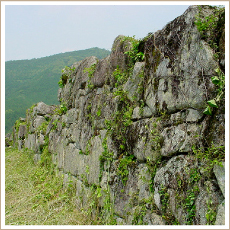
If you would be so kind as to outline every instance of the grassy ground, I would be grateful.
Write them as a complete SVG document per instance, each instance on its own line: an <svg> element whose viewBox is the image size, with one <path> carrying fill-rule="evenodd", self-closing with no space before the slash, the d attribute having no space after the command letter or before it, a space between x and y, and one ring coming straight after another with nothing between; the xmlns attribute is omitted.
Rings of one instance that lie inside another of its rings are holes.
<svg viewBox="0 0 230 230"><path fill-rule="evenodd" d="M18 152L18 150L11 148L6 148L5 157L5 211L5 224L8 225L78 225L93 224L88 215L78 209L75 202L76 198L74 190L71 187L63 188L62 178L56 176L53 169L48 165L34 164L31 153L27 151Z"/></svg>

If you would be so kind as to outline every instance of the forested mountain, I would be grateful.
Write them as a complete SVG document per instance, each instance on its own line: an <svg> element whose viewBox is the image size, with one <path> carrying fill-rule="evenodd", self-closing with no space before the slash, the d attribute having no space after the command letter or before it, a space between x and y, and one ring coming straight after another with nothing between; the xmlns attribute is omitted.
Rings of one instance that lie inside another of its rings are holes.
<svg viewBox="0 0 230 230"><path fill-rule="evenodd" d="M78 61L90 56L95 56L100 59L101 59L109 55L110 51L104 49L96 48L91 48L84 50L62 53L46 57L35 59L27 60L7 61L5 64L5 116L6 114L5 123L5 129L6 133L10 131L15 121L20 117L25 117L25 112L27 108L38 102L42 101L48 104L58 104L57 98L58 82L61 75L61 71L65 66L69 66Z"/></svg>

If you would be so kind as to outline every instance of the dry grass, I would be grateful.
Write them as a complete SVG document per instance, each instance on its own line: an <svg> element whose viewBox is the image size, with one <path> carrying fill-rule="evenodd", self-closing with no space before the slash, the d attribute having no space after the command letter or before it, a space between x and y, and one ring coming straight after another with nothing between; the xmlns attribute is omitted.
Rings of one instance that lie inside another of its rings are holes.
<svg viewBox="0 0 230 230"><path fill-rule="evenodd" d="M25 151L19 152L18 150L11 148L7 148L5 155L5 211L6 209L5 218L5 224L8 225L79 225L92 224L88 214L80 211L76 206L76 198L74 189L70 188L63 189L62 179L56 176L51 170L33 163L31 152Z"/></svg>

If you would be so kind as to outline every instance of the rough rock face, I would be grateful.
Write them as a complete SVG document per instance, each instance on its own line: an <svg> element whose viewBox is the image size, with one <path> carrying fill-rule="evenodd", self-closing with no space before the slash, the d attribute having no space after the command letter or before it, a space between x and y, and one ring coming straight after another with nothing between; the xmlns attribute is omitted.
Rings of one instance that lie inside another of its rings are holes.
<svg viewBox="0 0 230 230"><path fill-rule="evenodd" d="M106 223L113 213L117 224L148 224L153 225L176 224L215 224L224 224L224 169L214 163L224 161L223 149L225 141L224 130L224 100L218 109L214 109L211 117L203 113L208 101L216 96L216 88L211 79L218 67L223 70L224 61L219 61L213 57L214 51L206 41L201 39L201 35L194 22L199 12L199 7L191 5L185 13L168 24L161 30L144 38L140 43L138 49L139 55L143 52L144 58L133 58L134 40L121 35L115 39L111 53L107 58L99 60L95 57L90 57L73 64L70 70L64 70L62 77L63 88L59 89L58 96L60 103L60 107L48 106L43 103L39 103L31 110L27 112L26 124L22 123L19 127L17 140L23 139L23 143L18 148L26 147L35 151L35 157L38 161L44 149L47 146L54 163L65 176L69 175L74 182L79 199L77 203L86 209L95 192L98 205L101 209ZM213 13L213 9L209 7L202 7L203 12L207 17Z"/></svg>

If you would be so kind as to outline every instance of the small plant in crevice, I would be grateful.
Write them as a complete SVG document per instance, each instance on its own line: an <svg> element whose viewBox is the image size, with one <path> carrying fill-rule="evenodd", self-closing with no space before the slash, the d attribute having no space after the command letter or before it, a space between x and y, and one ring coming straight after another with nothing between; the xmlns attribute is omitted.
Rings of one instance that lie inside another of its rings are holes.
<svg viewBox="0 0 230 230"><path fill-rule="evenodd" d="M213 225L215 224L217 212L216 211L213 207L213 202L211 198L209 198L206 203L208 208L206 213L205 216L207 220L207 224L209 225Z"/></svg>
<svg viewBox="0 0 230 230"><path fill-rule="evenodd" d="M42 133L43 134L47 133L46 132L47 127L50 121L50 119L48 119L48 120L43 122L37 129L37 131Z"/></svg>
<svg viewBox="0 0 230 230"><path fill-rule="evenodd" d="M20 120L16 120L15 123L14 127L15 127L17 133L18 133L20 125L21 126L22 125L26 125L26 122L22 121L19 119Z"/></svg>
<svg viewBox="0 0 230 230"><path fill-rule="evenodd" d="M66 114L67 110L68 110L67 105L67 103L65 102L63 102L54 110L55 114L60 115Z"/></svg>
<svg viewBox="0 0 230 230"><path fill-rule="evenodd" d="M102 219L103 219L102 223L108 225L116 225L117 223L115 217L114 203L112 201L110 195L110 189L109 185L106 187L108 188L103 190L103 207L101 213Z"/></svg>
<svg viewBox="0 0 230 230"><path fill-rule="evenodd" d="M99 107L96 114L97 114L98 117L102 116L101 115L101 108Z"/></svg>
<svg viewBox="0 0 230 230"><path fill-rule="evenodd" d="M105 121L106 128L111 136L114 142L117 147L119 154L123 154L127 151L128 145L126 138L129 126L132 124L132 115L134 104L128 99L127 94L124 90L118 90L114 92L114 96L118 98L117 99L118 108L115 113L111 116L111 119Z"/></svg>
<svg viewBox="0 0 230 230"><path fill-rule="evenodd" d="M89 68L85 68L83 72L86 73L88 73L88 76L89 78L87 82L88 83L87 86L89 89L93 89L94 87L94 85L91 80L96 69L96 67L97 63L92 64Z"/></svg>
<svg viewBox="0 0 230 230"><path fill-rule="evenodd" d="M196 212L196 208L195 203L199 190L197 186L196 186L192 189L187 191L187 195L185 199L185 207L188 214L187 215L187 222L185 222L189 225L192 225L195 217Z"/></svg>
<svg viewBox="0 0 230 230"><path fill-rule="evenodd" d="M135 225L143 225L145 224L143 220L145 215L146 215L147 209L145 205L141 205L143 206L137 206L134 212L133 217L132 224Z"/></svg>
<svg viewBox="0 0 230 230"><path fill-rule="evenodd" d="M201 165L203 172L207 174L208 177L210 177L212 171L215 164L222 166L222 162L225 161L225 146L217 146L212 143L210 146L205 149L199 148L199 149L194 146L192 146L192 149L195 156L197 158Z"/></svg>
<svg viewBox="0 0 230 230"><path fill-rule="evenodd" d="M57 119L55 119L52 123L52 130L56 130L58 125L59 120Z"/></svg>
<svg viewBox="0 0 230 230"><path fill-rule="evenodd" d="M109 163L113 161L113 153L109 152L107 144L107 137L105 137L102 142L102 146L104 150L103 151L99 158L100 164L100 170L99 181L101 181L103 170L104 172L104 165L106 161L107 165L111 164Z"/></svg>
<svg viewBox="0 0 230 230"><path fill-rule="evenodd" d="M133 65L134 63L139 61L143 61L145 56L143 52L141 51L139 51L139 47L141 40L139 40L135 39L135 36L131 37L126 37L125 36L124 41L128 41L131 42L132 46L132 48L124 53L127 54L131 59Z"/></svg>
<svg viewBox="0 0 230 230"><path fill-rule="evenodd" d="M157 169L159 168L162 163L162 157L160 154L157 159L155 160L157 161L152 161L148 156L147 161L147 166L149 171L151 175L151 180L149 182L149 189L151 193L154 193L154 178L156 174Z"/></svg>
<svg viewBox="0 0 230 230"><path fill-rule="evenodd" d="M69 83L73 82L72 81L72 79L70 77L73 72L74 72L75 68L76 67L71 67L73 68L66 66L62 71L62 76L61 76L59 81L58 82L59 87L62 88L63 88L66 83L67 83L67 79L69 79Z"/></svg>
<svg viewBox="0 0 230 230"><path fill-rule="evenodd" d="M85 155L89 155L90 154L92 150L91 151L92 147L91 139L90 138L87 142L85 150Z"/></svg>
<svg viewBox="0 0 230 230"><path fill-rule="evenodd" d="M119 164L117 170L118 175L120 175L122 180L123 185L125 185L128 179L129 171L128 167L134 164L135 164L135 162L134 155L129 155L131 156L124 156L119 160Z"/></svg>
<svg viewBox="0 0 230 230"><path fill-rule="evenodd" d="M161 189L159 190L160 198L162 206L162 216L164 220L165 220L167 225L179 225L179 223L178 221L172 213L168 208L170 196L168 192L168 190L165 186L161 185Z"/></svg>
<svg viewBox="0 0 230 230"><path fill-rule="evenodd" d="M128 80L128 74L121 71L121 70L118 65L117 68L113 71L112 76L114 78L115 82L115 87L117 88L123 84Z"/></svg>
<svg viewBox="0 0 230 230"><path fill-rule="evenodd" d="M53 165L52 160L52 156L50 152L48 150L48 143L47 145L43 147L43 150L41 156L41 160L39 161L39 165L48 168L46 169L51 169L51 168Z"/></svg>
<svg viewBox="0 0 230 230"><path fill-rule="evenodd" d="M224 98L225 88L225 76L223 72L218 68L214 70L216 72L218 76L215 76L211 77L212 83L216 85L217 87L217 93L216 97L206 102L208 103L208 104L206 108L203 112L203 113L208 115L212 115L212 109L210 108L218 108L218 103Z"/></svg>

